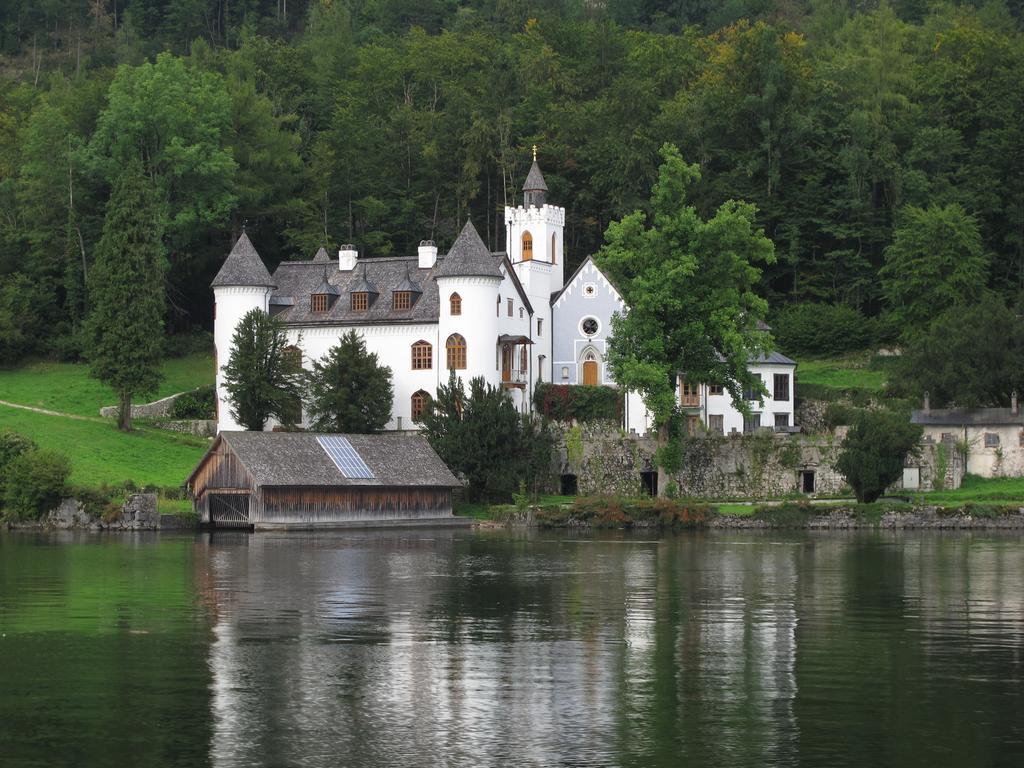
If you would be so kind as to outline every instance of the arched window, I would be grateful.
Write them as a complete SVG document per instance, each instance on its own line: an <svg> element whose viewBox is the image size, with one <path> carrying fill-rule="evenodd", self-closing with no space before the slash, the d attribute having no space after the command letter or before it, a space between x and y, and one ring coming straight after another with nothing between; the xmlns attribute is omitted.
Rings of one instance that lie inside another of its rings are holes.
<svg viewBox="0 0 1024 768"><path fill-rule="evenodd" d="M284 348L283 353L285 358L289 363L298 367L301 367L302 363L302 351L298 346L290 345Z"/></svg>
<svg viewBox="0 0 1024 768"><path fill-rule="evenodd" d="M429 394L423 390L419 390L411 396L411 417L413 422L421 422L429 399Z"/></svg>
<svg viewBox="0 0 1024 768"><path fill-rule="evenodd" d="M428 341L420 340L413 344L411 350L412 355L411 360L413 370L428 370L432 368L432 346Z"/></svg>
<svg viewBox="0 0 1024 768"><path fill-rule="evenodd" d="M556 253L556 235L552 232L551 239L550 261L552 265L557 264Z"/></svg>
<svg viewBox="0 0 1024 768"><path fill-rule="evenodd" d="M520 352L520 371L526 373L528 366L528 350L526 345L522 345Z"/></svg>
<svg viewBox="0 0 1024 768"><path fill-rule="evenodd" d="M466 369L467 349L465 340L460 334L453 334L448 337L446 344L447 362L447 368L450 370L461 370Z"/></svg>
<svg viewBox="0 0 1024 768"><path fill-rule="evenodd" d="M528 261L533 259L533 241L532 236L528 231L523 233L522 238L522 261Z"/></svg>
<svg viewBox="0 0 1024 768"><path fill-rule="evenodd" d="M457 292L450 295L450 315L455 316L461 315L462 305L462 301L460 296Z"/></svg>
<svg viewBox="0 0 1024 768"><path fill-rule="evenodd" d="M497 297L496 310L496 316L500 316L501 302L501 298L500 293Z"/></svg>

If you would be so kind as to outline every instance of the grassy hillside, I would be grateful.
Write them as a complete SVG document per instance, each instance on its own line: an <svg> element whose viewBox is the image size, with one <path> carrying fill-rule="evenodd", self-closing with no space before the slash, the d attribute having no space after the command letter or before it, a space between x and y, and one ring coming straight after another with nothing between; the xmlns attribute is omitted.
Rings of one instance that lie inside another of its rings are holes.
<svg viewBox="0 0 1024 768"><path fill-rule="evenodd" d="M881 395L886 385L888 374L888 360L874 358L868 353L858 353L837 358L819 359L798 359L798 366L796 374L796 392L798 397L817 397L823 395L836 395L858 392L875 397Z"/></svg>
<svg viewBox="0 0 1024 768"><path fill-rule="evenodd" d="M73 469L71 483L85 486L114 485L130 480L139 485L179 486L209 445L208 440L140 426L136 431L126 434L118 431L112 421L98 418L99 407L116 403L113 391L89 377L86 365L39 362L16 369L0 371L0 400L67 413L86 418L71 418L37 413L0 405L0 428L10 428L33 439L42 447L62 451L70 457ZM167 360L163 366L165 378L158 392L149 400L213 383L213 362L209 355L198 354Z"/></svg>
<svg viewBox="0 0 1024 768"><path fill-rule="evenodd" d="M36 362L14 369L0 371L0 400L79 415L98 416L101 407L118 403L113 390L88 375L88 367L83 364ZM155 395L136 399L136 403L146 402L214 383L214 366L212 356L205 354L194 354L186 357L167 359L163 365L164 380Z"/></svg>

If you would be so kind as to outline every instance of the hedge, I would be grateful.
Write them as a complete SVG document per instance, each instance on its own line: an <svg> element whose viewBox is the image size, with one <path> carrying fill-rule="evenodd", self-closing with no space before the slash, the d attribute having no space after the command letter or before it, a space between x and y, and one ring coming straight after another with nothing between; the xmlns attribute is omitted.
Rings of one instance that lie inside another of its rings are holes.
<svg viewBox="0 0 1024 768"><path fill-rule="evenodd" d="M560 385L545 383L539 383L534 392L534 407L548 419L561 422L587 422L605 420L619 422L622 417L622 392L616 388L603 386Z"/></svg>

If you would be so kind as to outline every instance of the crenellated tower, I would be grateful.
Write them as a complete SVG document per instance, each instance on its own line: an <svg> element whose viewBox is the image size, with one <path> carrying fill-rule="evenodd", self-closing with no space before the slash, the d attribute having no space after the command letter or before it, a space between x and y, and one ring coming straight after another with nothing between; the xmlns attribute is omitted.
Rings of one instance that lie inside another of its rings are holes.
<svg viewBox="0 0 1024 768"><path fill-rule="evenodd" d="M531 335L534 342L534 353L544 358L542 362L538 359L538 367L545 381L551 381L551 319L550 296L562 287L564 280L563 232L565 221L565 208L547 203L548 188L537 161L537 148L534 144L532 164L523 186L523 203L517 207L505 206L506 251L519 279L533 306L535 315Z"/></svg>

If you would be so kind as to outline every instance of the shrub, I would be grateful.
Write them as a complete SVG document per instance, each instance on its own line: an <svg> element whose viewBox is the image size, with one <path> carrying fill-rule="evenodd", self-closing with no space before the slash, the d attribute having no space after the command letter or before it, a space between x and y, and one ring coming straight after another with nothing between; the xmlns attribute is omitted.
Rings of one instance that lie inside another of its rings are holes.
<svg viewBox="0 0 1024 768"><path fill-rule="evenodd" d="M66 455L51 450L30 450L19 455L9 463L5 471L4 503L6 515L17 519L36 518L57 506L64 497L71 469L70 462Z"/></svg>
<svg viewBox="0 0 1024 768"><path fill-rule="evenodd" d="M559 385L547 383L538 383L534 393L534 404L536 409L548 419L563 422L586 422L604 420L617 421L621 420L622 394L617 388L602 386Z"/></svg>
<svg viewBox="0 0 1024 768"><path fill-rule="evenodd" d="M215 387L211 385L186 393L175 399L171 411L171 416L176 419L215 419Z"/></svg>
<svg viewBox="0 0 1024 768"><path fill-rule="evenodd" d="M9 429L2 429L0 433L0 503L2 503L4 495L4 478L7 467L17 457L27 452L36 450L37 446L32 440Z"/></svg>
<svg viewBox="0 0 1024 768"><path fill-rule="evenodd" d="M783 308L774 319L773 334L780 349L793 354L810 354L829 355L868 348L877 340L877 322L855 309L846 305L800 303Z"/></svg>

